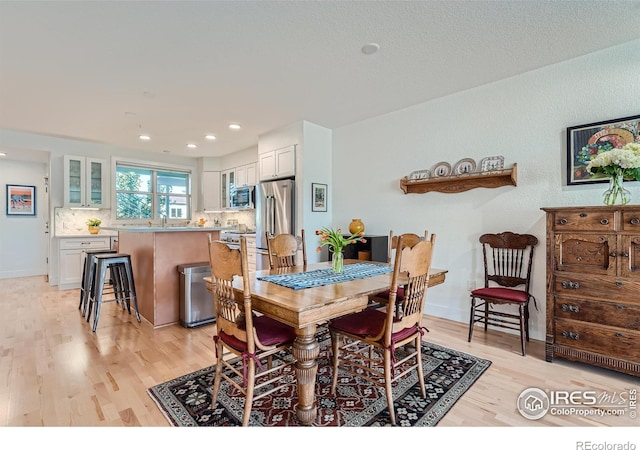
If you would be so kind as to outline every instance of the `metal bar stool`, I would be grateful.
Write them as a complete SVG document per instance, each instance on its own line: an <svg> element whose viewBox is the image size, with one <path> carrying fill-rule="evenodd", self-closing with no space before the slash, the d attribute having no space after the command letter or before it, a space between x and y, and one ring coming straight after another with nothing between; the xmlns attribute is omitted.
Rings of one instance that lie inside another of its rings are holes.
<svg viewBox="0 0 640 450"><path fill-rule="evenodd" d="M87 322L90 322L91 312L95 305L93 325L92 330L96 331L100 313L100 308L102 303L117 301L122 301L123 310L126 304L127 311L131 314L131 300L133 300L135 313L137 321L141 322L139 311L131 262L131 258L129 254L118 253L114 254L97 254L92 256L96 263L93 284L94 288L89 296L89 300L87 316ZM113 269L114 285L114 298L103 298L107 269Z"/></svg>
<svg viewBox="0 0 640 450"><path fill-rule="evenodd" d="M99 254L117 254L116 251L108 249L104 249L100 250L89 250L85 251L85 258L83 268L82 278L80 290L80 300L78 309L82 309L82 317L85 317L87 310L87 304L93 288L93 283L96 263L93 256ZM111 282L113 282L113 275L111 278Z"/></svg>

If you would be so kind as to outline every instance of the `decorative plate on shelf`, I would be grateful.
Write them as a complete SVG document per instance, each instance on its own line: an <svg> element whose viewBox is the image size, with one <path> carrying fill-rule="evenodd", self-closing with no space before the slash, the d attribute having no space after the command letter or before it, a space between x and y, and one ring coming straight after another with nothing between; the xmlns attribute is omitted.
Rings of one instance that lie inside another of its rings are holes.
<svg viewBox="0 0 640 450"><path fill-rule="evenodd" d="M444 162L440 162L433 166L431 170L434 176L436 177L440 177L447 176L451 174L451 168L450 163L442 161Z"/></svg>
<svg viewBox="0 0 640 450"><path fill-rule="evenodd" d="M413 181L422 180L430 178L430 172L427 168L423 170L419 170L411 172L409 176L409 180Z"/></svg>
<svg viewBox="0 0 640 450"><path fill-rule="evenodd" d="M495 171L501 171L504 167L504 156L492 156L490 157L486 157L481 160L480 165L480 169L482 172Z"/></svg>
<svg viewBox="0 0 640 450"><path fill-rule="evenodd" d="M470 158L464 158L459 161L454 165L453 170L453 174L458 175L469 174L475 171L476 167L476 161Z"/></svg>

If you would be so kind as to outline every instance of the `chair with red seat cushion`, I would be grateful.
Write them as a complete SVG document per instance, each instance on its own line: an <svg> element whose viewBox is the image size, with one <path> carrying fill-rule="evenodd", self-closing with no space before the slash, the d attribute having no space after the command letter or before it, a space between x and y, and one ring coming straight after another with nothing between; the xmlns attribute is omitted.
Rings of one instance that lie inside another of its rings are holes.
<svg viewBox="0 0 640 450"><path fill-rule="evenodd" d="M209 235L209 250L213 297L216 319L216 334L214 338L216 350L216 367L212 399L212 409L216 404L222 377L245 395L243 426L248 426L253 401L279 390L292 388L296 381L293 358L281 359L281 364L273 364L272 358L278 358L281 351L285 356L289 354L296 336L294 328L263 315L258 315L252 311L246 241L244 236L240 238L240 249L230 249L225 242L215 241ZM241 298L237 298L232 285L235 276L241 276L243 283L243 294ZM236 366L235 361L224 358L226 350L236 355L242 360L242 373ZM243 379L242 385L233 378Z"/></svg>
<svg viewBox="0 0 640 450"><path fill-rule="evenodd" d="M302 265L307 266L306 248L304 230L302 228L300 237L290 234L280 234L273 236L269 232L265 232L266 239L269 258L270 269L286 268L300 265L299 253L302 252Z"/></svg>
<svg viewBox="0 0 640 450"><path fill-rule="evenodd" d="M471 342L475 323L482 323L486 332L489 325L497 327L519 330L521 341L522 355L526 356L525 341L529 341L529 301L535 298L530 294L531 274L534 248L538 244L538 240L535 236L527 234L520 234L507 231L497 234L484 234L479 238L483 251L484 273L484 287L472 290L468 341ZM515 305L519 308L517 314L510 312L504 308L496 309L495 305Z"/></svg>
<svg viewBox="0 0 640 450"><path fill-rule="evenodd" d="M333 355L333 377L331 391L335 395L338 379L338 370L342 370L354 376L360 377L385 388L391 423L395 425L396 420L394 411L392 386L399 379L417 370L422 395L426 397L422 365L421 348L421 339L424 329L421 324L427 289L435 235L429 240L421 240L412 247L402 246L402 238L398 238L398 248L402 250L396 251L389 297L384 309L367 309L363 311L334 319L329 322L329 329L331 334ZM399 283L404 284L404 300L400 303L396 302Z"/></svg>

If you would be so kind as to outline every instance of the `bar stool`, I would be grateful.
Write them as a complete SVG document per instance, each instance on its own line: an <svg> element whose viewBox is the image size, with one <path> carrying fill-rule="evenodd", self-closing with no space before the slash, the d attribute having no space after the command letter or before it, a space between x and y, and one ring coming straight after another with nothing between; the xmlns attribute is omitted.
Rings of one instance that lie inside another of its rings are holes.
<svg viewBox="0 0 640 450"><path fill-rule="evenodd" d="M100 313L100 308L102 303L117 301L122 301L123 310L126 304L127 311L131 314L131 300L133 299L136 318L138 322L141 322L139 311L131 262L131 258L129 254L117 253L115 254L97 254L92 256L95 260L95 269L93 283L94 288L89 295L89 299L87 317L87 322L90 322L91 312L95 304L94 317L92 331L96 331ZM113 275L113 298L103 298L106 275L108 268Z"/></svg>
<svg viewBox="0 0 640 450"><path fill-rule="evenodd" d="M89 250L85 251L85 258L83 268L82 278L80 290L80 300L78 309L82 309L82 317L85 317L89 297L93 288L93 283L96 263L93 256L99 254L116 254L116 251L108 249L103 249L101 250ZM113 276L111 276L111 282L113 282Z"/></svg>

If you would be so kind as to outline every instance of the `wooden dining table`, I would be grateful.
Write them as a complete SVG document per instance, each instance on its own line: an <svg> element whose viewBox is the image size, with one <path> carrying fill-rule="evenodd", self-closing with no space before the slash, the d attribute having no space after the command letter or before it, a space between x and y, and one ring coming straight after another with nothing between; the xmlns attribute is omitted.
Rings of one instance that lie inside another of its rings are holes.
<svg viewBox="0 0 640 450"><path fill-rule="evenodd" d="M250 283L253 309L268 316L290 325L296 329L296 338L291 352L296 360L296 369L298 401L295 407L298 420L302 425L310 425L315 421L317 413L315 401L315 387L317 371L317 360L320 350L319 343L316 338L316 329L317 325L337 317L360 311L367 307L370 295L382 292L390 288L392 272L365 278L355 279L339 283L301 289L294 289L258 279L266 275L287 274L329 268L331 263L325 262L282 269L263 270L250 273ZM448 270L431 268L429 287L443 283ZM236 292L243 293L242 278L237 277L234 281L233 285ZM362 262L358 260L345 260L345 265ZM211 277L204 277L205 282L210 286Z"/></svg>

